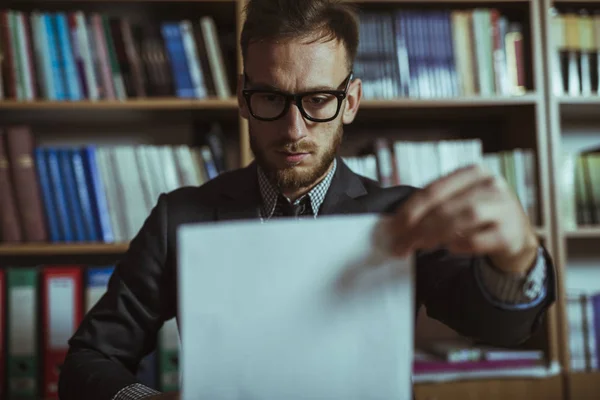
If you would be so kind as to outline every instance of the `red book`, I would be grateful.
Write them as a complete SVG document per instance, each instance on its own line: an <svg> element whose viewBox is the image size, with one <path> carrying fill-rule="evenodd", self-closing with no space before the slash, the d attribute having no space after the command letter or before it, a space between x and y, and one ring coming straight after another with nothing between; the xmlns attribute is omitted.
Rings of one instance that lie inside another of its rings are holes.
<svg viewBox="0 0 600 400"><path fill-rule="evenodd" d="M48 238L41 192L36 169L34 157L35 139L28 125L13 125L5 127L6 135L6 149L8 156L15 197L25 241L30 242L46 242Z"/></svg>
<svg viewBox="0 0 600 400"><path fill-rule="evenodd" d="M83 316L82 293L82 266L44 266L42 270L42 294L43 342L42 347L44 363L43 368L43 399L58 399L57 390L60 370L68 350L68 341L81 322Z"/></svg>
<svg viewBox="0 0 600 400"><path fill-rule="evenodd" d="M5 135L1 127L0 130L0 242L21 242L23 239L23 235L19 220L15 197L15 193L10 171L10 164L7 153Z"/></svg>

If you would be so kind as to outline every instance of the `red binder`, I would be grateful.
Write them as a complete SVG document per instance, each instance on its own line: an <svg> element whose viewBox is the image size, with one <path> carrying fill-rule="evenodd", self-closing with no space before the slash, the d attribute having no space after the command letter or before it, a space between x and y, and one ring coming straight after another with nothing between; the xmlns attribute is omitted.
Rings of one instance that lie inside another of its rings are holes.
<svg viewBox="0 0 600 400"><path fill-rule="evenodd" d="M42 270L43 334L43 343L42 348L44 361L43 374L43 398L48 399L58 399L57 391L60 369L68 349L68 341L77 328L83 318L82 295L82 266L44 266Z"/></svg>

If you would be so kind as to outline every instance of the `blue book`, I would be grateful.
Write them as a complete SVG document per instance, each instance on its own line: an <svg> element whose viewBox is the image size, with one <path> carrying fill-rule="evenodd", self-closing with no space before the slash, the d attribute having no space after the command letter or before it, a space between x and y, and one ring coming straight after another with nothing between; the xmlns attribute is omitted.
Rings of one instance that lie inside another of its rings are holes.
<svg viewBox="0 0 600 400"><path fill-rule="evenodd" d="M74 239L71 217L67 207L67 201L61 168L59 160L58 152L56 148L48 148L44 149L46 161L54 196L54 202L58 223L60 230L60 241L72 242Z"/></svg>
<svg viewBox="0 0 600 400"><path fill-rule="evenodd" d="M88 267L86 273L86 288L85 305L86 313L90 311L93 307L106 292L110 278L112 275L114 270L114 266L98 266L96 267Z"/></svg>
<svg viewBox="0 0 600 400"><path fill-rule="evenodd" d="M94 214L91 202L91 195L89 190L82 156L80 150L71 148L73 149L68 149L69 156L75 180L77 194L79 202L82 219L84 235L84 240L89 241L98 241L99 237L96 231L96 223L94 219Z"/></svg>
<svg viewBox="0 0 600 400"><path fill-rule="evenodd" d="M168 58L171 66L172 74L174 79L177 96L181 98L196 98L195 90L190 73L180 28L179 23L163 23L161 26L161 31L168 54Z"/></svg>
<svg viewBox="0 0 600 400"><path fill-rule="evenodd" d="M77 243L85 240L82 210L77 191L77 187L68 149L63 148L58 150L60 166L62 173L62 179L65 190L65 195L67 199L67 209L70 214L70 218L72 225L73 238Z"/></svg>
<svg viewBox="0 0 600 400"><path fill-rule="evenodd" d="M40 183L42 198L44 206L47 225L51 242L61 242L61 232L57 218L53 189L45 157L43 148L37 146L34 150L35 163L39 182Z"/></svg>
<svg viewBox="0 0 600 400"><path fill-rule="evenodd" d="M69 99L77 101L82 99L79 77L73 54L73 50L71 42L70 33L66 15L64 12L60 12L55 15L60 45L59 50L61 54L62 69L63 73L64 81L66 84L66 94Z"/></svg>
<svg viewBox="0 0 600 400"><path fill-rule="evenodd" d="M65 82L63 78L63 67L59 48L60 46L60 42L55 19L51 13L43 13L43 21L46 28L48 49L50 55L55 92L53 97L57 100L66 100L67 98L65 86Z"/></svg>
<svg viewBox="0 0 600 400"><path fill-rule="evenodd" d="M96 235L104 242L109 243L114 242L114 238L107 201L105 189L98 169L96 155L96 146L86 146L81 151L82 158L88 189L89 187L90 201L94 216L94 220L96 224Z"/></svg>

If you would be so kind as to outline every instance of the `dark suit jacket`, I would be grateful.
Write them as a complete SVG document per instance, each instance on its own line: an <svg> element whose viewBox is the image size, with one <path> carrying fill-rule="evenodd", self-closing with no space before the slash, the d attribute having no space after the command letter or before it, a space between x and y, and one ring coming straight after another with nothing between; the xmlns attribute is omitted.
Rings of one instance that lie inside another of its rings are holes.
<svg viewBox="0 0 600 400"><path fill-rule="evenodd" d="M141 359L155 348L157 333L165 320L175 317L177 312L176 229L181 224L208 221L259 218L260 198L256 173L256 165L252 164L246 168L226 173L200 187L186 187L160 196L155 207L118 265L109 283L108 291L86 317L70 341L70 349L62 369L59 386L59 395L62 400L108 400L121 388L137 382L134 374ZM416 306L425 305L429 315L465 335L495 344L508 345L519 343L530 336L548 307L555 300L555 276L550 257L546 255L550 269L548 297L535 308L515 311L495 306L484 297L473 273L473 258L453 256L442 250L418 253L416 259ZM390 213L416 190L410 187L381 188L374 182L355 174L338 158L338 167L319 215L370 213Z"/></svg>

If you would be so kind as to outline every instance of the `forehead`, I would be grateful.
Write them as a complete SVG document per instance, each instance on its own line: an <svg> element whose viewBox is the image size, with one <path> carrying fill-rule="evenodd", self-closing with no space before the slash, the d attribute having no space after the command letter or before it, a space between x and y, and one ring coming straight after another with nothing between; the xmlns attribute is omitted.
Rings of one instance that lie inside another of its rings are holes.
<svg viewBox="0 0 600 400"><path fill-rule="evenodd" d="M348 73L346 65L346 51L342 42L335 40L322 41L324 40L311 41L304 39L293 39L282 41L264 41L251 43L248 47L245 68L246 73L253 83L260 83L277 87L283 90L296 91L316 86L326 86L337 87Z"/></svg>

